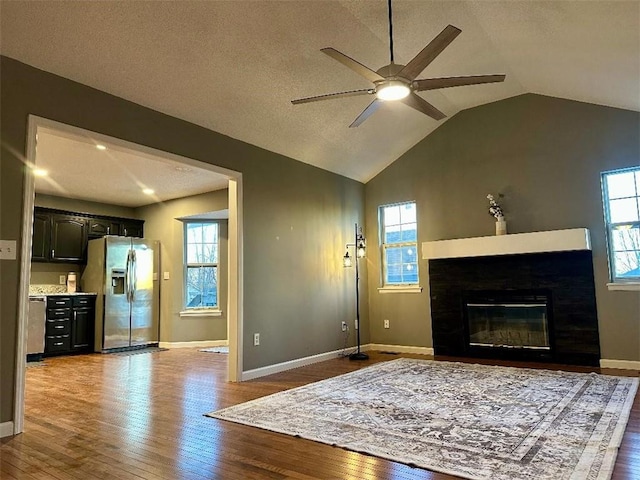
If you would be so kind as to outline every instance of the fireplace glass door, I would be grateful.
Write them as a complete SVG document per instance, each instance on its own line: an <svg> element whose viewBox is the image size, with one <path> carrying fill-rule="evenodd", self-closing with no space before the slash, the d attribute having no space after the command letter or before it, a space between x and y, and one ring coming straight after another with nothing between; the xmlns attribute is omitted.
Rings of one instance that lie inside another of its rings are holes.
<svg viewBox="0 0 640 480"><path fill-rule="evenodd" d="M548 315L548 307L546 299L535 296L534 301L519 300L505 301L501 298L500 302L490 298L485 301L466 302L466 308L470 346L478 346L546 350L550 350Z"/></svg>

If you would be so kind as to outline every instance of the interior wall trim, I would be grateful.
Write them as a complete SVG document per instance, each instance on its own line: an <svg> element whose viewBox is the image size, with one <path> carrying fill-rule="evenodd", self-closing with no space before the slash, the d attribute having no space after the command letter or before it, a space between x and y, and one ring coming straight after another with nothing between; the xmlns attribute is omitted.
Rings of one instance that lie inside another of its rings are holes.
<svg viewBox="0 0 640 480"><path fill-rule="evenodd" d="M246 381L300 367L333 359L342 355L344 350L340 349L301 358L254 369L248 370L243 372L241 381ZM356 347L346 347L350 351Z"/></svg>
<svg viewBox="0 0 640 480"><path fill-rule="evenodd" d="M0 423L0 438L2 438L14 435L14 425L13 421L7 421L9 422Z"/></svg>
<svg viewBox="0 0 640 480"><path fill-rule="evenodd" d="M422 242L422 259L460 258L469 257L557 252L581 250L591 250L590 234L588 229L584 228L570 229L490 236Z"/></svg>
<svg viewBox="0 0 640 480"><path fill-rule="evenodd" d="M430 347L408 346L399 345L379 344L369 344L365 346L367 351L381 351L397 353L406 353L419 354L433 356L434 354L434 349Z"/></svg>
<svg viewBox="0 0 640 480"><path fill-rule="evenodd" d="M640 361L619 360L611 359L601 359L600 364L601 368L609 368L631 370L636 370L640 371Z"/></svg>
<svg viewBox="0 0 640 480"><path fill-rule="evenodd" d="M250 380L296 368L336 358L344 354L345 350L350 351L354 350L356 346L351 346L346 349L336 350L297 359L254 369L243 372L241 381L245 381ZM433 348L427 347L375 344L361 345L361 351L387 351L397 353L411 353L429 355L435 354Z"/></svg>
<svg viewBox="0 0 640 480"><path fill-rule="evenodd" d="M192 348L199 347L204 348L220 346L228 346L228 340L223 340L199 341L177 342L159 342L159 348Z"/></svg>

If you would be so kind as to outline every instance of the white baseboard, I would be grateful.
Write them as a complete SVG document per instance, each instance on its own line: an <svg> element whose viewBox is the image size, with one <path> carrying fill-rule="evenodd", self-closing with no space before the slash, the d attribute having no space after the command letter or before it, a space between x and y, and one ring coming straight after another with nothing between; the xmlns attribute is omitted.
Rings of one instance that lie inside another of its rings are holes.
<svg viewBox="0 0 640 480"><path fill-rule="evenodd" d="M601 368L625 369L628 370L640 370L640 361L617 360L609 359L601 359L600 364Z"/></svg>
<svg viewBox="0 0 640 480"><path fill-rule="evenodd" d="M397 353L407 353L427 355L434 356L434 349L430 347L406 346L398 345L376 344L368 344L363 347L364 350L369 351L385 351Z"/></svg>
<svg viewBox="0 0 640 480"><path fill-rule="evenodd" d="M241 381L245 381L300 367L324 361L338 357L343 351L342 349L314 355L293 360L276 364L258 368L242 372Z"/></svg>
<svg viewBox="0 0 640 480"><path fill-rule="evenodd" d="M8 422L0 423L0 438L3 438L8 436L12 436L14 433L14 423L11 421Z"/></svg>
<svg viewBox="0 0 640 480"><path fill-rule="evenodd" d="M211 341L200 341L178 342L159 342L159 347L162 348L204 348L220 346L228 346L228 340L215 340Z"/></svg>
<svg viewBox="0 0 640 480"><path fill-rule="evenodd" d="M293 360L246 371L242 372L242 382L292 369L332 359L341 355L344 351L342 349L314 355ZM433 355L433 348L423 347L408 346L373 344L361 345L361 351L381 350L402 353L412 353L428 355ZM346 349L351 352L355 347L351 346Z"/></svg>

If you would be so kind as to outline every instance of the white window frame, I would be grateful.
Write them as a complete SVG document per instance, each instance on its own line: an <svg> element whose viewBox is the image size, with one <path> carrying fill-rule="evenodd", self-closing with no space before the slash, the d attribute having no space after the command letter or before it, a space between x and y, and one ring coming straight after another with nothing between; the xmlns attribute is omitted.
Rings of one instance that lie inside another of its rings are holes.
<svg viewBox="0 0 640 480"><path fill-rule="evenodd" d="M602 194L604 210L604 218L606 230L608 259L609 267L610 281L607 285L610 290L640 290L640 276L626 277L619 277L616 275L615 254L613 238L613 233L614 229L627 226L635 228L640 228L640 219L636 221L616 222L611 222L610 202L607 178L612 175L631 172L636 172L640 173L640 167L632 167L602 172L601 177ZM640 202L640 185L636 180L636 195L628 197L621 197L629 199L634 198L636 202Z"/></svg>
<svg viewBox="0 0 640 480"><path fill-rule="evenodd" d="M220 276L219 278L220 268L219 264L220 258L220 222L213 220L195 220L184 222L183 227L183 292L182 299L183 309L180 313L180 317L207 316L220 316L222 313L220 309ZM191 307L187 306L187 291L188 271L189 267L215 267L216 271L216 293L217 305L213 306L203 306ZM188 226L195 224L200 225L211 224L215 224L217 232L215 242L218 248L218 255L217 262L205 263L188 263Z"/></svg>
<svg viewBox="0 0 640 480"><path fill-rule="evenodd" d="M420 280L419 257L418 250L417 227L418 222L417 215L417 202L413 201L406 201L395 203L382 205L378 207L378 221L379 233L381 276L380 282L381 286L377 289L381 293L419 293L423 290L419 284ZM400 242L387 244L384 240L386 239L385 228L384 209L393 206L401 206L413 203L416 209L416 240L411 242ZM416 265L417 281L411 283L407 282L399 283L387 283L387 272L386 251L388 247L398 248L399 247L413 247L416 252Z"/></svg>

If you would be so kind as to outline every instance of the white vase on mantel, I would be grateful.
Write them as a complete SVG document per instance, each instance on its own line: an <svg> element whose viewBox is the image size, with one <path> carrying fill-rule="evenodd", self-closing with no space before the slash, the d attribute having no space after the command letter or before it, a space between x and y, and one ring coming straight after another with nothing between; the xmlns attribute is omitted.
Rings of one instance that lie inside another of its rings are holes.
<svg viewBox="0 0 640 480"><path fill-rule="evenodd" d="M496 235L506 235L507 233L507 225L506 221L503 216L499 217L495 217L497 218L496 223Z"/></svg>

